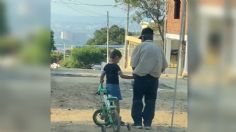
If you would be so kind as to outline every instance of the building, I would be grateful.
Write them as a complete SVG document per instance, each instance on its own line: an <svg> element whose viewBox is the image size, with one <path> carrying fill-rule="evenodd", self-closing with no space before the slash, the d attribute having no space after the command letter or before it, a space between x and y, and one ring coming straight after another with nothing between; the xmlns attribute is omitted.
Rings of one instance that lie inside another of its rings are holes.
<svg viewBox="0 0 236 132"><path fill-rule="evenodd" d="M209 38L218 34L219 36L224 31L223 27L226 14L231 19L231 24L226 25L227 30L232 30L233 36L235 36L236 32L236 26L235 21L236 23L235 7L232 9L231 13L225 14L225 5L224 0L201 0L199 1L187 1L187 7L189 7L191 3L193 7L191 9L196 6L194 13L187 8L186 12L187 22L186 20L185 40L185 44L182 51L183 55L181 58L183 61L182 65L183 69L179 72L184 76L188 75L188 61L192 61L189 64L195 64L196 59L188 60L188 55L195 57L192 52L199 52L200 60L206 56L209 49ZM166 22L165 43L164 48L167 60L170 68L174 68L177 64L177 60L178 56L177 57L178 48L180 44L181 21L182 15L182 0L168 0L168 5L167 9L168 9L166 16ZM124 61L122 65L124 65L124 69L130 69L130 58L133 48L141 42L135 37L127 36L126 39L128 41L127 52L127 56ZM236 37L231 37L233 38L231 48L227 50L232 54L236 54L234 51L236 50L235 39ZM189 42L191 43L191 49L192 49L191 53L188 52ZM235 59L231 61L233 67L235 67L236 63ZM196 44L192 44L193 38L197 40ZM195 27L188 28L188 23ZM198 30L199 34L195 34L196 30ZM233 4L229 4L229 6L233 6ZM230 47L229 46L224 48L226 49ZM147 24L145 22L144 28Z"/></svg>
<svg viewBox="0 0 236 132"><path fill-rule="evenodd" d="M182 0L168 0L167 6L168 5L167 9L166 20L166 29L165 40L166 40L165 44L165 48L166 58L169 65L169 67L176 67L178 58L178 50L180 43L180 37L181 27L182 9ZM183 47L183 51L185 51L184 57L180 58L184 60L180 60L184 63L184 67L183 74L186 75L187 75L187 57L188 53L186 52L188 47L187 38L188 40L188 28L186 28L185 35L185 43L186 45L184 49ZM187 11L186 15L188 15L188 8ZM187 26L187 21L186 24Z"/></svg>
<svg viewBox="0 0 236 132"><path fill-rule="evenodd" d="M135 47L141 43L141 40L137 38L139 37L134 36L126 36L126 38L125 38L127 42L127 47L123 48L124 50L122 50L122 52L123 56L121 61L120 62L120 67L124 70L122 71L126 71L128 72L132 71L132 67L130 66L131 58L132 53ZM127 54L125 54L125 50L127 51Z"/></svg>
<svg viewBox="0 0 236 132"><path fill-rule="evenodd" d="M165 26L166 30L165 39L166 40L164 48L166 55L167 60L169 65L169 68L175 68L177 64L177 55L180 36L181 22L181 17L182 15L181 10L182 12L181 5L181 0L168 0L168 8L167 6L168 11L166 17L166 22ZM130 59L131 53L135 46L137 46L142 41L135 37L129 36L126 37L126 38L128 45L126 48L127 48L127 56L124 61L122 65L124 65L124 69L129 70L131 69L130 64ZM184 58L185 66L185 75L187 72L187 55L186 53ZM142 24L141 22L141 27L144 28L152 24L153 23L149 23L143 22ZM187 41L187 28L186 30L186 34L185 37ZM161 42L157 39L156 40L157 42Z"/></svg>
<svg viewBox="0 0 236 132"><path fill-rule="evenodd" d="M197 25L190 28L193 33L188 36L191 42L194 40L195 45L191 46L191 50L192 48L196 49L195 53L190 52L191 56L190 64L196 65L196 62L193 60L200 60L201 64L207 63L209 56L213 56L214 60L220 59L223 64L227 66L227 70L231 73L236 73L235 67L236 65L236 37L236 1L216 0L201 0L197 3L198 7L195 13L197 17L191 17L191 25ZM210 55L214 49L217 51L215 55ZM193 7L195 3L191 3L190 7ZM222 61L221 58L225 58ZM195 40L191 38L196 38Z"/></svg>

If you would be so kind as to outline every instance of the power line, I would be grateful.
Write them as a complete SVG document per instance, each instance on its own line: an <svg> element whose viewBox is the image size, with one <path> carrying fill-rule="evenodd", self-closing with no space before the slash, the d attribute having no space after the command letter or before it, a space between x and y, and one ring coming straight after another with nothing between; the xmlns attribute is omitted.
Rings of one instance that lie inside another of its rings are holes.
<svg viewBox="0 0 236 132"><path fill-rule="evenodd" d="M72 8L73 4L71 5L70 3L66 2L65 2L61 0L60 2L58 1L54 2L57 3L58 5L58 3L66 5L68 8L80 13L81 13L81 10L85 11L86 14L90 13L95 14L101 16L106 16L106 14L95 12L97 11L87 10L81 9L77 10L79 9L73 7ZM124 18L124 16L116 16L111 15L109 16L116 19L119 18Z"/></svg>
<svg viewBox="0 0 236 132"><path fill-rule="evenodd" d="M92 4L90 4L82 3L78 1L78 2L80 5L89 6L110 6L115 7L123 4L120 3L120 4L106 5Z"/></svg>
<svg viewBox="0 0 236 132"><path fill-rule="evenodd" d="M73 1L67 2L63 1L63 3L71 4L75 5L84 6L90 6L103 7L116 7L120 5L122 5L122 3L118 4L112 4L114 5L108 4L91 4L79 2L80 1L74 2ZM55 3L60 2L58 1L51 1Z"/></svg>
<svg viewBox="0 0 236 132"><path fill-rule="evenodd" d="M68 3L61 0L60 2L64 4L70 9L71 9L76 12L81 13L82 10L84 11L84 13L88 15L89 14L90 15L93 14L104 16L105 16L105 14L99 13L94 11L88 10L81 9L79 10L76 8L72 7L72 5ZM90 14L88 13L90 13L92 14Z"/></svg>
<svg viewBox="0 0 236 132"><path fill-rule="evenodd" d="M119 5L123 5L122 4L108 5L104 5L90 4L85 4L78 1L76 1L80 3L76 3L72 1L68 2L67 2L63 0L55 0L51 2L58 4L63 4L75 11L78 12L80 12L81 14L80 10L81 12L81 9L79 10L75 8L72 8L73 5L81 5L94 6L98 7L111 6L115 6L117 8L122 9L120 10L125 11L121 8L117 6ZM88 13L88 12L90 13L99 15L104 16L106 16L105 12L103 15L103 13L99 13L95 11L90 10L86 10L82 9ZM110 17L117 18L124 17L122 16L114 16L110 15Z"/></svg>

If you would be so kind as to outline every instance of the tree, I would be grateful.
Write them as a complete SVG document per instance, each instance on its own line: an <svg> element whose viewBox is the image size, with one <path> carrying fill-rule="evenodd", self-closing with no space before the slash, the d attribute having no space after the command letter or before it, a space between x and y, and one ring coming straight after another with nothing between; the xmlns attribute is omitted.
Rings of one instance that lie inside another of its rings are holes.
<svg viewBox="0 0 236 132"><path fill-rule="evenodd" d="M57 63L61 61L63 58L63 54L59 52L54 52L56 51L50 53L50 59L51 65L53 63Z"/></svg>
<svg viewBox="0 0 236 132"><path fill-rule="evenodd" d="M55 44L54 37L54 32L52 30L50 33L50 40L51 38L50 43L50 48L51 52L52 50L56 50L56 48L54 44Z"/></svg>
<svg viewBox="0 0 236 132"><path fill-rule="evenodd" d="M48 65L50 61L49 59L50 53L50 30L46 29L42 29L33 34L32 34L30 39L26 41L25 42L24 44L28 46L23 46L21 50L20 49L19 58L26 64L39 65L43 64L44 66L45 64Z"/></svg>
<svg viewBox="0 0 236 132"><path fill-rule="evenodd" d="M115 0L115 1L120 3L128 4L132 7L137 9L135 13L134 20L140 23L144 18L149 18L153 20L155 24L156 29L157 27L159 32L163 42L164 42L164 22L166 11L166 4L167 0Z"/></svg>
<svg viewBox="0 0 236 132"><path fill-rule="evenodd" d="M110 41L109 43L112 45L117 45L122 44L124 43L125 35L125 30L124 28L120 28L118 25L114 25L110 27L109 31L109 35ZM107 28L101 28L100 30L96 30L94 33L94 37L90 39L87 41L87 45L105 45L107 41Z"/></svg>
<svg viewBox="0 0 236 132"><path fill-rule="evenodd" d="M85 46L87 47L79 48L74 48L71 52L71 57L67 59L66 60L61 62L61 65L68 68L87 68L85 69L92 68L90 67L94 64L99 64L103 61L105 61L106 55L106 49L103 49L92 46Z"/></svg>
<svg viewBox="0 0 236 132"><path fill-rule="evenodd" d="M3 2L4 1L0 1L0 36L3 35L5 35L7 32L7 27L5 10L5 6Z"/></svg>

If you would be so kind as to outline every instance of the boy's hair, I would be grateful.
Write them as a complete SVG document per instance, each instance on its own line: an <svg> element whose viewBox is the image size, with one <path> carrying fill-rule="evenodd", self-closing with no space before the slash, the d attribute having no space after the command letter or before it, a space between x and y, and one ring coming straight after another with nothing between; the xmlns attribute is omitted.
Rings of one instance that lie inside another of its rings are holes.
<svg viewBox="0 0 236 132"><path fill-rule="evenodd" d="M119 50L115 49L111 51L110 56L111 59L115 59L115 57L117 57L121 58L122 56L121 52Z"/></svg>

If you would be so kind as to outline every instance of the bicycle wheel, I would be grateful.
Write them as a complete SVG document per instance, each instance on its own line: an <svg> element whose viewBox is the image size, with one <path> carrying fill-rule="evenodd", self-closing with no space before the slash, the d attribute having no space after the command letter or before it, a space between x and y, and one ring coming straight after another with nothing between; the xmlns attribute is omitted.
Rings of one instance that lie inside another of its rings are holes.
<svg viewBox="0 0 236 132"><path fill-rule="evenodd" d="M101 127L105 125L107 126L109 123L107 119L107 118L106 114L105 116L102 110L100 109L98 110L96 110L93 115L93 120L95 124Z"/></svg>
<svg viewBox="0 0 236 132"><path fill-rule="evenodd" d="M103 125L101 128L101 130L102 132L106 132L106 126Z"/></svg>
<svg viewBox="0 0 236 132"><path fill-rule="evenodd" d="M115 110L113 111L112 111L111 115L112 119L113 123L112 121L113 132L120 132L120 127L121 123L119 115L117 111Z"/></svg>

